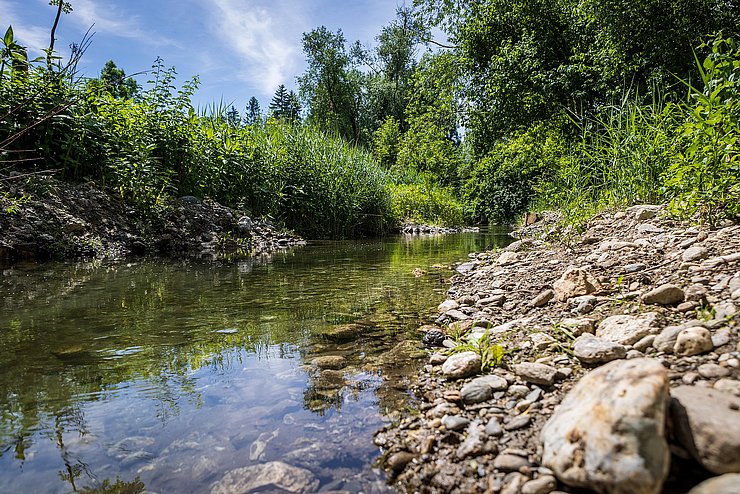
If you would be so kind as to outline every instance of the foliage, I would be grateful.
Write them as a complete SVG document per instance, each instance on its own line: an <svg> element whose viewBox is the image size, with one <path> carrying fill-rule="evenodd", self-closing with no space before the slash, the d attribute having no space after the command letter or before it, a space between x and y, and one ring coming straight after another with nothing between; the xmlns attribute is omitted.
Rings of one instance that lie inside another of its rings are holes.
<svg viewBox="0 0 740 494"><path fill-rule="evenodd" d="M458 186L458 172L463 163L457 149L459 142L457 131L459 107L454 87L455 75L455 58L446 53L423 57L411 81L412 94L407 111L408 130L402 138L398 159L399 166L419 172L429 172L444 186Z"/></svg>
<svg viewBox="0 0 740 494"><path fill-rule="evenodd" d="M731 217L740 214L740 159L737 154L740 135L740 49L733 39L718 37L702 47L710 47L710 53L701 63L697 60L704 88L698 89L690 85L691 102L678 129L678 136L681 150L668 168L665 177L666 190L673 210L687 216L698 214L700 218L713 223L724 217Z"/></svg>
<svg viewBox="0 0 740 494"><path fill-rule="evenodd" d="M373 139L373 152L376 159L380 165L387 169L392 168L397 162L401 137L400 124L393 116L389 116L381 126L375 131Z"/></svg>
<svg viewBox="0 0 740 494"><path fill-rule="evenodd" d="M359 143L362 136L359 118L359 111L362 97L360 89L361 74L353 65L351 55L346 48L346 40L341 30L333 33L323 26L303 35L303 48L308 66L304 75L298 78L301 96L308 104L308 122L327 132L333 133L353 143Z"/></svg>
<svg viewBox="0 0 740 494"><path fill-rule="evenodd" d="M108 93L115 98L124 99L131 99L136 98L141 88L133 77L127 77L124 70L118 68L112 60L109 60L102 69L98 79L92 79L87 83L91 85L90 90L95 90Z"/></svg>
<svg viewBox="0 0 740 494"><path fill-rule="evenodd" d="M261 110L259 102L256 97L252 96L249 101L248 104L245 117L245 123L248 125L253 125L261 122L262 118Z"/></svg>
<svg viewBox="0 0 740 494"><path fill-rule="evenodd" d="M535 185L547 179L557 169L565 154L564 137L557 122L545 124L541 124L514 136L509 140L498 143L486 157L475 163L463 190L468 216L477 221L489 221L497 223L512 223L519 213L529 207L535 198Z"/></svg>
<svg viewBox="0 0 740 494"><path fill-rule="evenodd" d="M471 337L471 335L460 334L452 335L456 345L449 352L454 354L471 351L478 354L481 358L481 369L484 373L489 371L500 364L505 353L503 347L493 342L489 333L489 329L486 329L484 333L478 338Z"/></svg>
<svg viewBox="0 0 740 494"><path fill-rule="evenodd" d="M463 210L462 205L455 197L451 191L432 183L428 182L422 185L416 184L402 184L391 186L393 217L404 223L420 224L425 223L450 227L463 225Z"/></svg>

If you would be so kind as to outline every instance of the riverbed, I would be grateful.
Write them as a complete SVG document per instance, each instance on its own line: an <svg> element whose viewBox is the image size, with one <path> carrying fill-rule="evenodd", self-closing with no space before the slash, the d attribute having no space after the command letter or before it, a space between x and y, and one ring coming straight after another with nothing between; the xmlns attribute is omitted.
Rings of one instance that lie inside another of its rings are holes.
<svg viewBox="0 0 740 494"><path fill-rule="evenodd" d="M145 488L151 492L207 492L231 470L277 461L312 472L321 491L386 492L385 475L373 466L380 452L372 443L372 433L410 404L405 379L419 367L417 327L433 319L437 303L445 297L451 264L465 260L468 254L508 243L506 231L431 236L400 236L349 242L320 242L254 259L208 263L156 260L30 264L6 267L0 280L0 492L102 492L105 487Z"/></svg>

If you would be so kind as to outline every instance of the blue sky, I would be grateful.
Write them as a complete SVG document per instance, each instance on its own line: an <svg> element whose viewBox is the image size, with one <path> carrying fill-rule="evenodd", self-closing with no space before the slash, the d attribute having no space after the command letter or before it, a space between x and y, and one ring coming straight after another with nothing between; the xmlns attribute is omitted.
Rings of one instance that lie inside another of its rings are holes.
<svg viewBox="0 0 740 494"><path fill-rule="evenodd" d="M258 98L264 110L278 85L282 83L291 88L295 88L295 77L303 72L305 66L301 42L302 33L322 25L333 31L341 28L349 41L358 40L366 45L372 44L381 27L391 21L402 0L71 0L74 11L62 18L57 34L57 48L65 55L68 51L68 45L81 39L86 30L94 23L94 41L79 67L84 75L96 76L106 61L112 59L129 74L149 69L156 57L163 57L166 66L176 66L180 83L196 74L201 77L201 87L194 99L194 104L202 106L223 100L243 110L252 94ZM17 38L35 54L49 43L49 33L56 9L48 5L48 0L0 0L0 30L12 24Z"/></svg>

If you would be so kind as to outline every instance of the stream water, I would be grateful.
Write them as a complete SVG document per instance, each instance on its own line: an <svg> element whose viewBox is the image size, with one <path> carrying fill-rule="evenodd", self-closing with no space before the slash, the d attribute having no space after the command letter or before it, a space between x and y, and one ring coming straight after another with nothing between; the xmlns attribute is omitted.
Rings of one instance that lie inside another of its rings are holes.
<svg viewBox="0 0 740 494"><path fill-rule="evenodd" d="M0 279L0 492L140 492L206 492L230 470L277 460L312 472L320 480L319 491L385 492L385 477L372 465L380 453L372 442L372 433L408 402L404 378L417 367L418 325L429 322L445 293L452 271L445 267L471 253L507 243L506 231L421 237L399 236L378 240L316 243L261 259L205 264L173 261L101 262L19 265L5 268ZM331 366L338 369L318 369L316 358L334 355Z"/></svg>

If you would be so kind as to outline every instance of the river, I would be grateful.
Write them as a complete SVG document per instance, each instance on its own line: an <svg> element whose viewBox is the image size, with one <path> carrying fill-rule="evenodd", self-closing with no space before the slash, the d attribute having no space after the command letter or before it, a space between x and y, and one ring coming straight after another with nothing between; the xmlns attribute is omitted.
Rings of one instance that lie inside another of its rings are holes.
<svg viewBox="0 0 740 494"><path fill-rule="evenodd" d="M465 260L469 252L486 250L509 242L505 231L437 236L401 236L350 242L319 242L259 259L207 263L154 260L28 264L5 267L0 283L0 492L140 492L206 492L230 470L277 461L307 470L319 481L319 491L386 492L385 476L372 465L380 453L372 442L373 433L409 403L405 379L419 364L417 326L430 322L446 292L451 263Z"/></svg>

